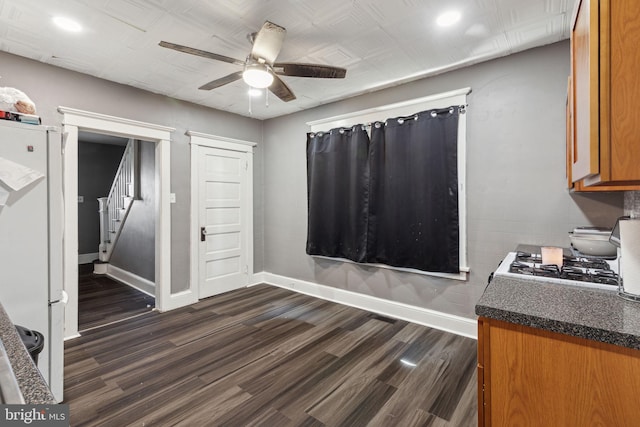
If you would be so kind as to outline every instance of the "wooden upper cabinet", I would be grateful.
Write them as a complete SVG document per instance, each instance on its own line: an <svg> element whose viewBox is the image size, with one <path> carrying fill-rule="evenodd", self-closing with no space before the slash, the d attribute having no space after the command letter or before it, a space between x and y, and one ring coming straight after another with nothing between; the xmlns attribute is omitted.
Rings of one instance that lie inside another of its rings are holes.
<svg viewBox="0 0 640 427"><path fill-rule="evenodd" d="M566 173L568 184L568 188L573 188L574 184L572 179L573 153L574 148L573 125L573 107L572 96L573 92L572 87L572 77L569 75L568 82L566 108Z"/></svg>
<svg viewBox="0 0 640 427"><path fill-rule="evenodd" d="M578 9L572 30L571 39L573 106L573 138L573 154L572 177L574 181L599 173L599 130L598 93L599 89L598 78L598 0L582 0L579 4Z"/></svg>
<svg viewBox="0 0 640 427"><path fill-rule="evenodd" d="M640 111L634 104L640 97L640 1L636 0L580 0L573 22L571 36L571 73L567 107L568 115L567 143L569 183L574 183L574 189L584 191L640 190Z"/></svg>
<svg viewBox="0 0 640 427"><path fill-rule="evenodd" d="M606 53L609 60L610 68L606 71L610 77L609 103L610 129L610 145L608 179L612 181L620 181L631 180L640 181L640 111L638 107L640 92L640 2L634 0L618 1L610 1L610 29L611 27L609 49Z"/></svg>

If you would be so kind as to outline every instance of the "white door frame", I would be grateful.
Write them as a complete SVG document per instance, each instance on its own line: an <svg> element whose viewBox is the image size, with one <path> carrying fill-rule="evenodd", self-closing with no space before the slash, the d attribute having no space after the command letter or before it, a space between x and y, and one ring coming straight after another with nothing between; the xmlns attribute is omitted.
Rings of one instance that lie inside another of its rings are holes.
<svg viewBox="0 0 640 427"><path fill-rule="evenodd" d="M155 228L155 264L156 308L163 312L181 305L178 301L171 301L171 249L170 244L171 232L170 185L170 134L174 128L59 106L58 111L63 114L62 124L64 137L64 181L63 185L65 214L64 219L64 288L69 297L65 312L65 339L79 336L78 331L78 210L77 206L78 190L78 134L79 130L140 139L155 142L156 215Z"/></svg>
<svg viewBox="0 0 640 427"><path fill-rule="evenodd" d="M199 210L200 206L198 189L199 177L199 162L200 146L248 153L248 168L249 175L247 181L247 207L250 217L247 226L247 236L246 243L248 254L247 262L248 266L248 277L250 281L253 275L253 176L253 158L254 148L258 143L211 135L187 130L187 135L190 136L191 156L191 202L190 235L190 283L191 291L199 300L199 243L200 239Z"/></svg>

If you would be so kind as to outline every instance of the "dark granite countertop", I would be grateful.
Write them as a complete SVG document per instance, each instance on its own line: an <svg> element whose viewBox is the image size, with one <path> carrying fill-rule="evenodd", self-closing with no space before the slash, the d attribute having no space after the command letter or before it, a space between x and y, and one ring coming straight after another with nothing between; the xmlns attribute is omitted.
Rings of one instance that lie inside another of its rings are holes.
<svg viewBox="0 0 640 427"><path fill-rule="evenodd" d="M0 303L0 338L5 348L26 404L52 404L56 403L55 399L38 369L32 360L26 348L23 344L13 324Z"/></svg>
<svg viewBox="0 0 640 427"><path fill-rule="evenodd" d="M496 275L487 287L475 308L477 315L489 318L621 346L640 350L640 302L627 301L619 297L615 291L594 289L529 280L520 280Z"/></svg>

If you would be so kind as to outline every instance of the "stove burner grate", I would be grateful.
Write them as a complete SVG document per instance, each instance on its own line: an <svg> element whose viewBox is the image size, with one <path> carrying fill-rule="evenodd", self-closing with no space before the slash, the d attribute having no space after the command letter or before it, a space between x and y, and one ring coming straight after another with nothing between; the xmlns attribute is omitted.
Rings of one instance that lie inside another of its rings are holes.
<svg viewBox="0 0 640 427"><path fill-rule="evenodd" d="M619 277L615 272L611 270L610 265L604 260L579 257L573 257L567 256L563 257L563 265L560 269L556 264L544 265L539 254L532 254L524 252L518 252L513 263L509 266L509 272L523 275L563 279L582 282L590 282L614 286L618 286Z"/></svg>
<svg viewBox="0 0 640 427"><path fill-rule="evenodd" d="M563 256L563 268L568 266L573 267L578 267L592 269L610 270L610 266L606 261L601 259L570 256ZM517 252L516 254L515 261L520 262L527 263L542 264L542 258L540 254L532 254L524 252Z"/></svg>

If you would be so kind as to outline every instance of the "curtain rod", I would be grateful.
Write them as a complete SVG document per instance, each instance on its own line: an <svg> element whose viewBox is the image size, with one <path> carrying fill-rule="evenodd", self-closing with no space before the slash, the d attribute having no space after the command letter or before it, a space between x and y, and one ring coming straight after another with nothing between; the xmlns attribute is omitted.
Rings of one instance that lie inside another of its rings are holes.
<svg viewBox="0 0 640 427"><path fill-rule="evenodd" d="M430 110L432 118L439 114L446 113L453 114L453 109L457 106L452 106L448 108L443 108L427 110L413 114L408 116L404 116L393 118L388 118L383 121L368 122L361 124L355 124L351 126L338 127L325 131L310 132L310 134L321 134L329 132L334 129L339 129L340 132L343 133L354 128L361 125L363 129L370 128L375 124L377 125L382 123L386 126L389 119L396 119L400 125L405 121L410 120L417 120L420 114ZM468 104L464 104L462 105L458 105L460 115L461 114L465 114ZM438 112L435 110L442 110Z"/></svg>
<svg viewBox="0 0 640 427"><path fill-rule="evenodd" d="M397 108L406 107L417 104L434 101L441 99L462 95L469 95L472 91L471 86L463 88L414 99L376 107L349 113L313 121L305 122L309 126L315 126L340 120L344 120L362 115L380 112Z"/></svg>

